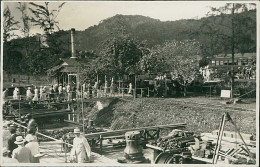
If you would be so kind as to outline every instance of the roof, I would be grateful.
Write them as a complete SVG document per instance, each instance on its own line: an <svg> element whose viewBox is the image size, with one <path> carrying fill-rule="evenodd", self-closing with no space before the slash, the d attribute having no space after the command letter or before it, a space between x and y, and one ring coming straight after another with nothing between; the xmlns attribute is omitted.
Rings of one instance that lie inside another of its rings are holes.
<svg viewBox="0 0 260 167"><path fill-rule="evenodd" d="M60 60L64 61L63 62L62 65L69 66L80 66L83 64L79 62L77 58L65 58Z"/></svg>
<svg viewBox="0 0 260 167"><path fill-rule="evenodd" d="M55 66L52 68L47 70L47 74L48 72L50 76L54 76L58 73L56 72L79 72L80 68L83 64L82 62L78 61L78 59L76 58L63 58L65 59L60 59L64 62L59 65Z"/></svg>
<svg viewBox="0 0 260 167"><path fill-rule="evenodd" d="M59 72L79 72L80 68L80 66L67 66L63 67L63 69Z"/></svg>
<svg viewBox="0 0 260 167"><path fill-rule="evenodd" d="M234 57L237 59L240 58L249 58L253 59L256 58L256 53L245 53L243 54L239 53L235 53ZM232 58L232 54L219 54L217 55L212 56L215 58Z"/></svg>

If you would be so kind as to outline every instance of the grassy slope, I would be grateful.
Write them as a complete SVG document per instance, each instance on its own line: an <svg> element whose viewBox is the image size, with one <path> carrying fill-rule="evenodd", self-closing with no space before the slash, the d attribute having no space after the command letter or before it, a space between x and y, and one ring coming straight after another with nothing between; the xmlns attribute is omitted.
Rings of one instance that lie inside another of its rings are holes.
<svg viewBox="0 0 260 167"><path fill-rule="evenodd" d="M197 133L204 132L210 132L213 130L218 129L219 124L221 120L221 117L224 112L221 108L215 109L217 108L205 109L193 104L184 106L177 103L172 99L148 98L150 99L137 99L133 101L124 100L122 99L113 104L114 105L109 108L113 110L109 114L113 114L112 121L110 128L113 129L120 129L136 127L140 127L156 125L162 125L176 123L180 123L184 122L187 123L187 130L193 131ZM245 111L229 111L230 115L236 122L238 127L240 127L241 132L248 133L256 133L256 119L255 112ZM224 130L235 130L231 123L227 122Z"/></svg>

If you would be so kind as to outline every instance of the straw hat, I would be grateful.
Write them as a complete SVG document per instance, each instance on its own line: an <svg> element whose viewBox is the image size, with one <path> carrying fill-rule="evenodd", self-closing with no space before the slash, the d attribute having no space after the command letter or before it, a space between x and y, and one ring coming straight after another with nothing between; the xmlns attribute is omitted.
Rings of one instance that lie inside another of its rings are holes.
<svg viewBox="0 0 260 167"><path fill-rule="evenodd" d="M80 130L81 129L76 128L75 130L74 128L74 133L77 134L81 133Z"/></svg>
<svg viewBox="0 0 260 167"><path fill-rule="evenodd" d="M23 144L25 142L25 138L24 140L22 136L18 136L17 135L16 140L14 143L18 145L21 144Z"/></svg>

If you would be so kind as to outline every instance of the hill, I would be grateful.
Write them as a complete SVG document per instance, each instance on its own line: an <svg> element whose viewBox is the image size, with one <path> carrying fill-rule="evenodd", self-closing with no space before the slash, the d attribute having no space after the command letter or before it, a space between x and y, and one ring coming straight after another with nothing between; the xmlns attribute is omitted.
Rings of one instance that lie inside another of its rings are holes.
<svg viewBox="0 0 260 167"><path fill-rule="evenodd" d="M223 22L228 26L230 25L229 19L230 15L214 16L197 19L192 19L172 21L163 21L139 15L116 15L102 21L97 25L92 26L82 31L76 31L75 36L75 47L78 56L82 51L99 54L103 47L104 49L103 43L109 39L121 36L128 36L139 41L145 41L147 47L151 48L156 45L160 45L167 41L174 40L181 41L179 40L196 39L201 43L202 52L204 57L211 55L227 52L230 53L230 43L226 39L229 34L230 36L230 30L222 26L222 37L218 37L219 34L214 34L214 29L221 27L220 25L214 24L219 20L224 18ZM56 40L48 45L53 49L50 51L44 52L38 48L40 48L36 38L31 40L32 42L30 49L34 51L30 56L41 54L36 62L44 60L44 65L40 69L47 69L57 64L59 58L63 58L70 57L70 31L61 30L52 34L52 39ZM237 27L237 35L240 35L242 31L247 35L247 38L239 37L243 40L236 50L236 52L256 52L256 11L254 10L242 13L236 15L241 19L245 16L253 21L248 21L247 24L242 24ZM15 73L18 71L11 68L21 69L15 66L10 66L10 63L19 65L19 61L25 62L30 59L25 58L25 48L24 43L28 43L28 39L21 38L19 39L15 39L9 42L12 46L10 53L4 52L4 69L8 73ZM210 28L205 27L205 25L209 23L215 25ZM17 56L20 60L15 60Z"/></svg>
<svg viewBox="0 0 260 167"><path fill-rule="evenodd" d="M196 39L201 41L206 39L202 35L202 25L208 22L212 22L212 20L217 20L219 16L206 17L198 20L192 19L172 21L162 21L148 17L137 15L116 15L102 21L97 25L90 27L83 31L76 31L77 46L77 50L98 50L102 42L112 37L123 35L128 35L140 41L146 41L148 47L152 47L155 45L160 45L166 41L175 40ZM253 19L251 20L256 20L256 11L249 11L248 13L244 13L240 14L241 18L244 15L248 15ZM255 44L252 43L249 50L245 52L254 52L256 47ZM252 41L256 42L256 31L252 31L251 34ZM226 18L224 22L228 19L229 15L225 15ZM255 23L253 23L252 27L256 27ZM230 30L224 29L222 30L227 32Z"/></svg>

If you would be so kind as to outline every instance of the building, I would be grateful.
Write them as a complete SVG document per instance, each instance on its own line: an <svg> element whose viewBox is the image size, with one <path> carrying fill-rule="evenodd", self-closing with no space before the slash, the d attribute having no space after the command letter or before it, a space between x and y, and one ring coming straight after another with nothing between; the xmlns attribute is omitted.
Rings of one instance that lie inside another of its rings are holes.
<svg viewBox="0 0 260 167"><path fill-rule="evenodd" d="M213 57L210 61L208 65L209 66L202 67L200 71L203 76L205 82L206 81L217 80L221 80L225 78L230 75L231 75L232 65L232 54L219 54L214 56ZM234 56L234 69L235 79L255 79L256 75L256 53L246 53L242 54L237 52Z"/></svg>
<svg viewBox="0 0 260 167"><path fill-rule="evenodd" d="M236 53L234 56L234 66L236 70L238 67L251 66L256 66L256 53L246 53L242 54L240 53ZM220 54L213 56L213 57L210 62L209 65L210 68L222 68L227 69L225 68L230 68L232 64L232 54Z"/></svg>
<svg viewBox="0 0 260 167"><path fill-rule="evenodd" d="M61 59L62 63L52 68L47 71L48 75L51 79L53 84L56 83L60 84L65 85L69 84L73 86L78 87L79 81L79 73L83 64L77 57L75 51L74 41L75 35L75 28L71 29L71 58Z"/></svg>

